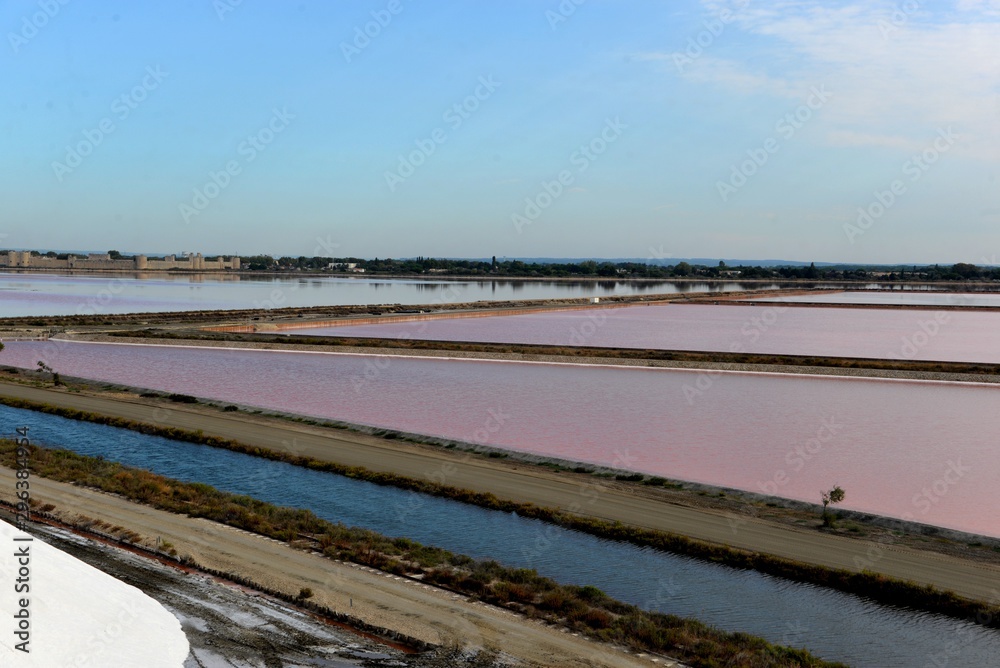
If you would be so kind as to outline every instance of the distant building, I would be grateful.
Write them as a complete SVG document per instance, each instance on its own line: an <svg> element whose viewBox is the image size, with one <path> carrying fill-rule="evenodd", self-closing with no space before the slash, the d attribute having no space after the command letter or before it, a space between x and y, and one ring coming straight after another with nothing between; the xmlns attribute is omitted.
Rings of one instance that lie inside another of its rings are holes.
<svg viewBox="0 0 1000 668"><path fill-rule="evenodd" d="M145 255L138 255L114 259L108 254L89 254L85 257L70 255L64 259L32 254L27 251L11 251L0 254L0 267L9 268L63 269L70 270L111 270L134 271L179 270L199 271L240 270L240 258L235 256L227 260L220 256L217 260L206 260L201 253L193 254L179 259L174 255L168 255L162 259L149 258Z"/></svg>
<svg viewBox="0 0 1000 668"><path fill-rule="evenodd" d="M334 262L327 265L327 269L340 270L352 273L364 273L366 269L357 267L357 263L352 263Z"/></svg>

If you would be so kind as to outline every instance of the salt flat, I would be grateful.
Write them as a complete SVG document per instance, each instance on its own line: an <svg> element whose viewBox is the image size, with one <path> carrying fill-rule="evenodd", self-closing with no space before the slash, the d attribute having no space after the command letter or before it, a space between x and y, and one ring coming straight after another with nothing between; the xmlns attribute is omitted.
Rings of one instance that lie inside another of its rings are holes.
<svg viewBox="0 0 1000 668"><path fill-rule="evenodd" d="M27 610L26 636L16 637L8 623L0 638L0 664L7 666L50 668L54 666L99 666L103 668L180 668L189 654L189 646L178 619L146 594L23 532L7 522L0 522L0 592L0 615L7 621ZM21 591L15 592L15 585L20 579ZM14 556L25 551L29 556Z"/></svg>

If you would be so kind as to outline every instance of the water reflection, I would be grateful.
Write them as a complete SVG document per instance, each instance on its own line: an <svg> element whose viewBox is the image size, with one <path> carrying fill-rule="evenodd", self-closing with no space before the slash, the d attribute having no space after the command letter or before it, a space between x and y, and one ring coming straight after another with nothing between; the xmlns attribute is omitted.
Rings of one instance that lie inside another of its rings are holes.
<svg viewBox="0 0 1000 668"><path fill-rule="evenodd" d="M96 274L80 275L56 274L0 273L0 314L8 317L42 315L93 315L136 312L170 312L194 310L257 309L345 305L416 304L597 297L619 295L721 292L746 289L747 285L734 282L717 283L670 281L603 280L599 281L552 280L434 280L340 277L291 277L218 274L196 275L146 272L130 274ZM777 287L772 284L754 287Z"/></svg>
<svg viewBox="0 0 1000 668"><path fill-rule="evenodd" d="M139 312L171 312L197 310L258 309L347 305L421 304L601 297L620 295L690 294L704 292L715 294L742 290L789 288L858 289L860 284L671 280L599 280L431 279L235 274L189 274L143 272L126 274L42 274L9 272L0 274L0 315L8 317L54 315L94 315ZM870 283L860 285L864 288L900 287L889 284ZM905 286L904 290L930 290L936 286Z"/></svg>

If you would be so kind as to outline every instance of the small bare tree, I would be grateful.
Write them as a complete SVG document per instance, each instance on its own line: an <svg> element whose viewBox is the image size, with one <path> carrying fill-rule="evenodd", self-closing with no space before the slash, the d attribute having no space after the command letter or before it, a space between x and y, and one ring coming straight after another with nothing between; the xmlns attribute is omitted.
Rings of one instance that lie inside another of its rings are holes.
<svg viewBox="0 0 1000 668"><path fill-rule="evenodd" d="M49 373L52 375L53 386L58 386L62 384L59 374L56 372L49 366L42 361L38 361L37 364L39 371Z"/></svg>
<svg viewBox="0 0 1000 668"><path fill-rule="evenodd" d="M833 521L832 516L828 510L828 505L840 503L845 499L845 492L839 485L828 491L822 492L823 512L823 525L829 527L833 526Z"/></svg>

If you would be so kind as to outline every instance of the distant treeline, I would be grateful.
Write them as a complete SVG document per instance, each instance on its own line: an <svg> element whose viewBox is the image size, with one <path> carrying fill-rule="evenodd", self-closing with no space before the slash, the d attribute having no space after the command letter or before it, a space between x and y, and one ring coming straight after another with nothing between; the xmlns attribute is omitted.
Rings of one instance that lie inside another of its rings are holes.
<svg viewBox="0 0 1000 668"><path fill-rule="evenodd" d="M950 265L853 265L849 264L772 266L713 264L692 264L682 260L670 265L661 260L649 263L632 261L526 262L519 260L470 260L420 257L404 259L378 259L290 256L253 255L240 257L242 270L252 271L289 272L299 271L391 275L477 276L499 278L551 278L664 279L678 278L787 280L794 279L829 281L1000 281L1000 267L978 266L966 263ZM66 259L70 254L63 253L31 251L32 255ZM124 257L118 250L110 250L110 259L120 259ZM217 261L221 256L205 256L206 261Z"/></svg>
<svg viewBox="0 0 1000 668"><path fill-rule="evenodd" d="M769 279L845 280L914 281L987 281L1000 280L1000 267L980 267L964 263L949 265L882 266L834 265L818 267L813 264L806 266L767 266L728 265L723 262L712 266L678 262L674 264L650 264L639 262L604 262L590 261L563 263L529 263L518 260L484 261L417 257L409 259L379 259L285 256L277 258L267 255L241 256L242 268L254 271L327 271L339 273L389 274L502 277L590 277L614 279L648 278Z"/></svg>

